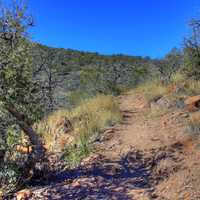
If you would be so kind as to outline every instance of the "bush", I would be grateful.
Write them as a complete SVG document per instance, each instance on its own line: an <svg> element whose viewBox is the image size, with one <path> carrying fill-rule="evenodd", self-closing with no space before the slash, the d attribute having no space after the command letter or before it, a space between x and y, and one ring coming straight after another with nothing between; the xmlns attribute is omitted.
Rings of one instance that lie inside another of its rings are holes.
<svg viewBox="0 0 200 200"><path fill-rule="evenodd" d="M16 188L18 181L20 177L20 173L19 170L18 170L16 165L11 165L13 164L8 165L8 164L0 168L0 197L1 199L1 193L2 195L10 192L11 192Z"/></svg>
<svg viewBox="0 0 200 200"><path fill-rule="evenodd" d="M72 106L76 106L82 102L80 101L82 101L89 98L90 97L92 96L90 95L86 92L80 91L82 90L76 90L78 91L71 92L69 98L69 104Z"/></svg>
<svg viewBox="0 0 200 200"><path fill-rule="evenodd" d="M197 80L200 78L200 56L199 52L200 48L200 21L199 19L195 19L190 22L190 25L192 33L190 37L185 40L184 57L184 71L187 76L188 77Z"/></svg>
<svg viewBox="0 0 200 200"><path fill-rule="evenodd" d="M20 152L18 148L19 146L21 147L26 145L25 140L27 141L25 137L18 127L14 126L10 126L5 133L6 137L4 139L2 135L0 135L0 198L1 200L1 195L5 195L5 194L13 191L16 187L18 183L21 178L23 165L27 159L27 154L25 153Z"/></svg>

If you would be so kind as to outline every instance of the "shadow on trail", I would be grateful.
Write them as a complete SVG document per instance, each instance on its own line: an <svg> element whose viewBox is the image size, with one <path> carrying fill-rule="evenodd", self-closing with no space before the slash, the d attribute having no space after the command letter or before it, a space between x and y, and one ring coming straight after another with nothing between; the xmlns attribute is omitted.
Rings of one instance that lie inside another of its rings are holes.
<svg viewBox="0 0 200 200"><path fill-rule="evenodd" d="M95 157L92 161L88 161L78 168L73 170L59 172L52 174L48 181L50 185L43 187L41 195L42 195L42 199L49 199L56 200L54 199L83 200L90 200L95 199L110 200L114 199L119 200L126 200L133 199L133 196L130 196L130 190L144 190L150 193L153 192L153 187L163 178L164 178L162 173L161 176L154 174L154 169L162 159L170 158L178 163L178 158L173 155L173 148L169 149L165 148L156 150L152 150L152 152L145 153L137 150L131 150L128 154L124 155L118 160L111 160L102 156ZM169 176L168 175L167 171L165 171L165 177ZM177 165L177 170L179 168ZM39 199L38 197L35 199Z"/></svg>

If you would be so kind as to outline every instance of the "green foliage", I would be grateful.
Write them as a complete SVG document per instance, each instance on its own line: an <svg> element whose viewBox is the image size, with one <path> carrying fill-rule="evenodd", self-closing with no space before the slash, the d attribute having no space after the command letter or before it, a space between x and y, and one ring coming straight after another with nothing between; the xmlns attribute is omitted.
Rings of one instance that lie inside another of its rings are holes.
<svg viewBox="0 0 200 200"><path fill-rule="evenodd" d="M31 51L32 47L32 43L28 40L27 33L28 28L32 26L32 19L26 12L26 7L23 1L13 1L10 7L6 7L1 3L0 22L0 83L0 138L1 142L0 161L1 174L0 185L3 190L11 191L20 177L18 172L24 171L23 166L30 156L20 154L17 150L17 146L22 144L22 133L21 129L25 123L28 128L23 130L30 130L33 123L42 117L43 113L43 108L41 105L41 95L40 86L33 76L34 68L32 55ZM27 134L28 131L26 133L29 137L26 142L36 141L37 135L33 133Z"/></svg>
<svg viewBox="0 0 200 200"><path fill-rule="evenodd" d="M33 79L33 69L31 51L32 45L26 38L26 30L31 26L32 22L30 17L26 15L26 8L23 4L17 5L13 4L11 8L7 8L3 7L0 17L0 44L1 48L0 53L0 88L1 86L0 95L0 101L4 103L7 106L14 105L23 113L28 115L34 122L41 111L39 107L39 98L38 94L39 86Z"/></svg>
<svg viewBox="0 0 200 200"><path fill-rule="evenodd" d="M160 78L162 79L163 83L168 84L170 82L173 75L174 74L179 70L180 70L181 66L182 66L183 58L182 52L178 49L177 48L173 48L165 57L164 59L157 60L155 61L159 72L160 72Z"/></svg>
<svg viewBox="0 0 200 200"><path fill-rule="evenodd" d="M187 76L187 77L198 80L200 77L200 20L192 20L190 24L192 30L192 34L189 38L185 40L184 57L184 71Z"/></svg>
<svg viewBox="0 0 200 200"><path fill-rule="evenodd" d="M87 141L87 140L84 139L86 138L80 138L79 144L77 145L72 145L67 147L63 156L64 156L67 162L68 166L68 167L72 168L76 167L80 164L81 160L88 156L91 152L92 150Z"/></svg>
<svg viewBox="0 0 200 200"><path fill-rule="evenodd" d="M97 67L88 67L84 69L83 69L81 73L81 87L85 87L85 90L95 94L95 93L102 92L103 92L103 77L105 73L105 71L104 70Z"/></svg>
<svg viewBox="0 0 200 200"><path fill-rule="evenodd" d="M0 167L0 193L6 193L11 191L15 189L18 183L18 181L21 175L21 170L20 172L18 163L19 164L23 158L22 154L19 153L16 148L18 144L19 145L22 144L22 136L19 132L21 131L17 130L14 126L12 126L7 129L6 138L2 138L1 134L0 141L0 153L4 152L6 154L2 155L4 160L1 160Z"/></svg>
<svg viewBox="0 0 200 200"><path fill-rule="evenodd" d="M82 102L83 100L87 99L92 96L94 95L92 94L90 94L85 91L80 90L76 90L78 91L71 92L69 96L69 102L71 106L76 106Z"/></svg>
<svg viewBox="0 0 200 200"><path fill-rule="evenodd" d="M17 165L11 165L7 164L0 168L0 193L2 194L10 192L16 188L18 182L19 176L20 178L20 173L16 166Z"/></svg>

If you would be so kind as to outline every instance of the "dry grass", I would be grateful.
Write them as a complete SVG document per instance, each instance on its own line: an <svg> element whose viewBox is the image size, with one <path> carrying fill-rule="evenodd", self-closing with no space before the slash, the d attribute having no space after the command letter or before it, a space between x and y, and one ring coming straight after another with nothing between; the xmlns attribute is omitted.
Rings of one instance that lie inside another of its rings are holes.
<svg viewBox="0 0 200 200"><path fill-rule="evenodd" d="M190 116L189 123L188 121L187 127L186 129L188 133L192 134L192 136L200 136L200 112L194 112L196 113L192 113Z"/></svg>
<svg viewBox="0 0 200 200"><path fill-rule="evenodd" d="M147 101L149 102L155 98L161 96L163 96L167 91L167 87L163 85L159 79L155 80L154 80L146 82L143 84L139 86L135 89L135 92L143 93Z"/></svg>
<svg viewBox="0 0 200 200"><path fill-rule="evenodd" d="M140 93L144 94L146 100L149 102L158 97L166 95L170 97L175 100L179 100L180 98L184 98L188 96L196 95L200 95L200 81L191 79L187 79L182 73L178 72L174 74L173 74L171 78L170 82L168 85L164 85L160 79L150 80L142 84L141 84L136 88L128 92L129 93Z"/></svg>
<svg viewBox="0 0 200 200"><path fill-rule="evenodd" d="M81 134L86 136L84 137L89 137L97 133L106 126L109 126L117 122L121 119L121 114L120 114L118 105L114 98L111 96L107 96L101 95L91 99L83 101L80 105L71 112L71 119L73 119L74 123L74 130L76 134L80 135Z"/></svg>
<svg viewBox="0 0 200 200"><path fill-rule="evenodd" d="M57 130L57 125L61 120L64 117L68 117L70 116L70 112L66 110L60 110L51 114L47 117L38 123L34 125L34 127L36 130L44 140L45 146L49 151L53 151L57 149L58 144L56 144L58 141L58 135L60 140L65 140L66 135ZM60 145L57 150L60 151L58 150L62 149Z"/></svg>
<svg viewBox="0 0 200 200"><path fill-rule="evenodd" d="M90 152L89 143L91 138L97 136L105 127L110 126L118 122L122 119L118 104L114 97L110 96L102 95L97 96L83 101L75 108L70 111L66 110L60 110L51 114L45 119L36 125L35 126L36 129L40 134L43 138L47 147L51 151L63 151L64 148L67 152L68 160L75 163L83 157ZM69 133L62 133L62 131L58 131L57 124L64 118L68 119L72 122L73 130Z"/></svg>
<svg viewBox="0 0 200 200"><path fill-rule="evenodd" d="M172 84L176 85L179 90L178 90L179 92L177 93L184 95L195 95L200 94L200 81L191 79L187 79L184 75L180 73L177 73L172 76L172 81L171 79Z"/></svg>
<svg viewBox="0 0 200 200"><path fill-rule="evenodd" d="M196 95L200 94L200 81L194 80L189 80L185 81L185 82L182 89L185 94L188 95Z"/></svg>
<svg viewBox="0 0 200 200"><path fill-rule="evenodd" d="M185 81L186 79L186 78L182 73L178 72L174 74L173 74L171 78L171 82L175 84L179 84Z"/></svg>

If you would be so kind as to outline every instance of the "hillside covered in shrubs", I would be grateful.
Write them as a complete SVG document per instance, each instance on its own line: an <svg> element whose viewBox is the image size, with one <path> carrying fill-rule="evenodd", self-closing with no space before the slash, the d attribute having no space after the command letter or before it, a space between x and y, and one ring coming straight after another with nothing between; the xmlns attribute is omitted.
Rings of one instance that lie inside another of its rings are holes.
<svg viewBox="0 0 200 200"><path fill-rule="evenodd" d="M200 19L192 20L190 25L192 32L190 37L185 39L183 49L172 49L163 59L153 59L146 57L122 55L104 55L67 49L54 48L33 42L28 36L28 30L32 27L33 23L31 16L27 13L26 6L22 3L13 3L9 8L1 4L0 23L0 142L0 198L8 199L17 191L27 186L36 185L38 180L42 182L48 181L47 175L57 170L68 170L77 168L83 159L96 151L93 143L99 139L100 135L110 127L123 122L123 117L118 100L119 96L128 92L141 93L149 103L156 102L164 96L169 95L167 100L180 109L184 107L185 100L190 96L200 95ZM200 130L200 118L197 114L192 116L188 124L190 131L198 135ZM195 109L198 113L200 99L196 100L189 109ZM154 110L156 113L147 113L152 117L160 114L165 110ZM56 157L56 162L52 164L51 159ZM55 163L60 164L58 167Z"/></svg>

